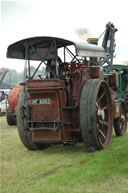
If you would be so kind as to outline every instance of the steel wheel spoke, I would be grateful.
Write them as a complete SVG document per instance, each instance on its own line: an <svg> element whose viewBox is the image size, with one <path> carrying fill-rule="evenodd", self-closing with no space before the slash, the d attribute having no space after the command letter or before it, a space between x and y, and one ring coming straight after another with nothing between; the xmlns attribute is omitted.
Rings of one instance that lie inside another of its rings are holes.
<svg viewBox="0 0 128 193"><path fill-rule="evenodd" d="M99 130L100 134L104 137L105 140L106 137L102 131L101 130L100 128Z"/></svg>
<svg viewBox="0 0 128 193"><path fill-rule="evenodd" d="M100 144L104 145L103 144L103 143L99 137L99 140Z"/></svg>
<svg viewBox="0 0 128 193"><path fill-rule="evenodd" d="M108 109L108 106L105 106L101 109L104 110Z"/></svg>
<svg viewBox="0 0 128 193"><path fill-rule="evenodd" d="M105 93L104 91L98 99L98 103L100 103L100 102L105 95Z"/></svg>

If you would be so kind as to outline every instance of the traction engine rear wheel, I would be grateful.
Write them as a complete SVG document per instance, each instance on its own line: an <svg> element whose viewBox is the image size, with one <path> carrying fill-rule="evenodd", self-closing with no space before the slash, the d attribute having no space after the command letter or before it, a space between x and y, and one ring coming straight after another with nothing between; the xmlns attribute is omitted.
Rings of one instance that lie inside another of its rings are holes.
<svg viewBox="0 0 128 193"><path fill-rule="evenodd" d="M24 117L22 112L21 109L22 109L24 104L26 104L27 100L26 88L24 87L21 92L19 97L17 109L17 124L19 136L22 142L27 149L32 150L42 149L47 146L43 145L41 145L35 144L32 140L32 132L26 127L27 123L26 125L27 122L25 112L24 113Z"/></svg>
<svg viewBox="0 0 128 193"><path fill-rule="evenodd" d="M81 91L80 102L80 122L81 134L84 142L87 148L87 151L91 151L100 150L106 148L109 144L111 140L112 136L113 119L112 108L112 100L109 88L107 84L104 80L96 79L92 79L86 81Z"/></svg>
<svg viewBox="0 0 128 193"><path fill-rule="evenodd" d="M126 105L123 100L120 105L120 117L114 120L114 127L116 135L117 136L122 136L126 134L127 128L127 112Z"/></svg>

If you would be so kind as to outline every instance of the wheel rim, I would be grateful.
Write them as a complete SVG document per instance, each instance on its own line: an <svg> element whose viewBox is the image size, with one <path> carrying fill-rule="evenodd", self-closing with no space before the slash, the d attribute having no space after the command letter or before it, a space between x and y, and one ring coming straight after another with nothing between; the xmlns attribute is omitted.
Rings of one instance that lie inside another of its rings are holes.
<svg viewBox="0 0 128 193"><path fill-rule="evenodd" d="M112 134L112 122L113 118L112 113L112 106L110 93L108 88L104 82L102 82L97 93L96 106L96 113L97 125L98 139L100 144L102 148L106 148L107 146L110 142Z"/></svg>

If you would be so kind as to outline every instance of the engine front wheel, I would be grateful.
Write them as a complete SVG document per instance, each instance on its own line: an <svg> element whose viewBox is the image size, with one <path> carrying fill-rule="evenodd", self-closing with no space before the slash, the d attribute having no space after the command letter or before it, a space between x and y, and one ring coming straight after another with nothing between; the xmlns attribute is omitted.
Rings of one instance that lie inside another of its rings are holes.
<svg viewBox="0 0 128 193"><path fill-rule="evenodd" d="M122 102L121 100L120 109L120 117L116 119L114 119L114 127L116 136L124 136L126 134L127 128L127 112L126 105L123 100Z"/></svg>

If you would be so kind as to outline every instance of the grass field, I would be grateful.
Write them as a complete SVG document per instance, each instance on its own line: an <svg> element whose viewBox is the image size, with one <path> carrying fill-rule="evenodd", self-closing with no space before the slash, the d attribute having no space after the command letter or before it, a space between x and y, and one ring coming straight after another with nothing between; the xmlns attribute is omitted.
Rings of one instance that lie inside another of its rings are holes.
<svg viewBox="0 0 128 193"><path fill-rule="evenodd" d="M1 148L0 161L1 187L0 192L3 193L128 193L128 134L123 137L116 137L113 135L112 141L109 147L105 150L92 153L85 153L85 146L82 144L77 144L76 146L72 147L60 145L54 145L44 150L34 151L28 151L22 144L20 140L15 126L8 126L6 122L4 115L3 117L0 117L0 143Z"/></svg>

